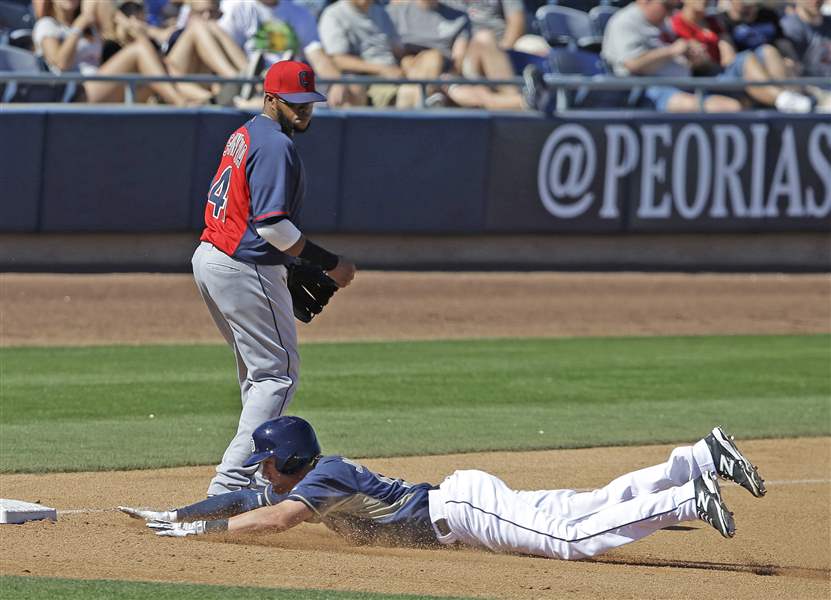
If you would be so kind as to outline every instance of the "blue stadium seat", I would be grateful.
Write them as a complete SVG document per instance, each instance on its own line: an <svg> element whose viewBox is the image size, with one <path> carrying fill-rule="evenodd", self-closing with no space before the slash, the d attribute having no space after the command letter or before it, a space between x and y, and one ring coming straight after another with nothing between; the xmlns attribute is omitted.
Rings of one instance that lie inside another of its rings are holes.
<svg viewBox="0 0 831 600"><path fill-rule="evenodd" d="M31 35L34 24L34 17L31 11L31 6L27 4L18 4L12 3L7 0L0 0L0 46L9 45L28 50L32 50L32 39Z"/></svg>
<svg viewBox="0 0 831 600"><path fill-rule="evenodd" d="M0 83L0 102L24 102L33 103L70 101L77 89L76 84L33 84L10 82L6 83ZM41 73L46 72L45 66L41 60L32 53L21 49L9 46L0 46L0 72L35 73Z"/></svg>
<svg viewBox="0 0 831 600"><path fill-rule="evenodd" d="M0 0L0 29L10 30L25 29L32 29L35 21L30 5L9 2L8 0Z"/></svg>
<svg viewBox="0 0 831 600"><path fill-rule="evenodd" d="M602 39L597 36L593 28L588 13L574 9L555 5L548 5L540 8L536 14L540 32L552 48L565 47L599 50L600 43Z"/></svg>
<svg viewBox="0 0 831 600"><path fill-rule="evenodd" d="M597 6L588 12L595 34L602 39L607 24L612 15L619 9L611 6Z"/></svg>
<svg viewBox="0 0 831 600"><path fill-rule="evenodd" d="M590 77L610 74L603 60L598 54L582 50L577 50L565 48L553 48L549 57L552 73L566 75L582 75ZM628 98L628 93L623 91L607 90L590 90L586 88L579 88L575 90L567 90L566 95L569 106L573 108L612 108L626 106Z"/></svg>

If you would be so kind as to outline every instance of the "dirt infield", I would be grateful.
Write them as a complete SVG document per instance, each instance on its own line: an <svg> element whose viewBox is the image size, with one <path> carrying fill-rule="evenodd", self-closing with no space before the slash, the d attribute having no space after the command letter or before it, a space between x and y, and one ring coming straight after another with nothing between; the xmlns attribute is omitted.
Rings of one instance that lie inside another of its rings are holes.
<svg viewBox="0 0 831 600"><path fill-rule="evenodd" d="M831 438L744 441L741 445L760 466L769 483L769 495L759 500L733 485L725 486L726 503L736 512L738 537L725 541L702 522L662 532L593 561L565 562L456 549L426 550L350 547L319 525L306 525L280 536L159 539L111 508L120 503L154 506L183 503L201 497L212 468L207 467L125 472L0 476L0 496L42 501L65 511L57 522L2 527L1 574L167 581L508 598L698 598L708 594L726 598L827 598L831 590ZM831 279L827 276L468 274L363 273L311 327L301 329L301 340L392 339L544 335L632 335L716 333L814 333L831 331ZM219 341L189 278L181 276L39 276L3 274L0 286L2 305L2 345L178 342ZM455 468L485 468L518 488L596 487L623 472L664 460L669 446L403 458L365 461L372 467L413 480L437 481Z"/></svg>
<svg viewBox="0 0 831 600"><path fill-rule="evenodd" d="M308 326L299 326L300 341L333 340L412 339L525 336L604 336L633 335L831 332L831 275L690 275L678 274L448 273L360 272L353 286L337 293L328 308ZM190 276L180 275L25 275L0 273L0 300L2 304L2 345L66 345L113 343L192 342L221 342Z"/></svg>

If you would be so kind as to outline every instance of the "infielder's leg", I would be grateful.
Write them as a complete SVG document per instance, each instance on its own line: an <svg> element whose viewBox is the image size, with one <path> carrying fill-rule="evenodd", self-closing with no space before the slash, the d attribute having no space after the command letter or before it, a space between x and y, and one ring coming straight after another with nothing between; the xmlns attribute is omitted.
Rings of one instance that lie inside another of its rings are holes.
<svg viewBox="0 0 831 600"><path fill-rule="evenodd" d="M628 501L619 503L582 518L564 518L528 504L498 478L480 471L457 471L442 483L438 491L445 518L456 540L472 546L483 546L494 551L526 553L554 558L577 559L596 555L621 545L640 539L661 528L684 521L697 519L694 482L654 493L643 494Z"/></svg>
<svg viewBox="0 0 831 600"><path fill-rule="evenodd" d="M674 448L666 462L620 476L602 488L586 492L566 490L520 491L516 493L522 500L535 508L563 518L576 518L591 514L610 506L627 501L644 494L649 494L682 485L699 477L702 472L714 470L713 459L705 441L700 439L695 445Z"/></svg>
<svg viewBox="0 0 831 600"><path fill-rule="evenodd" d="M223 334L230 329L237 360L243 406L237 431L226 451L208 490L210 496L254 485L256 468L242 468L242 463L251 452L251 432L262 422L281 415L292 399L299 376L299 358L291 298L285 283L285 268L281 266L257 266L236 261L207 244L202 244L193 257L194 273L203 296L207 295L212 302L206 302L211 310L213 305L219 314L211 311Z"/></svg>

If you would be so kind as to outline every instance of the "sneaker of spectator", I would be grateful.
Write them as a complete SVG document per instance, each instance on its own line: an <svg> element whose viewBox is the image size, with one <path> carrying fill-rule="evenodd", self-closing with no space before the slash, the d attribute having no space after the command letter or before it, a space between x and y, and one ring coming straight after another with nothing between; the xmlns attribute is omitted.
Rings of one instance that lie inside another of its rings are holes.
<svg viewBox="0 0 831 600"><path fill-rule="evenodd" d="M751 50L737 52L732 40L717 18L706 14L706 0L685 0L683 8L671 17L671 24L676 35L687 40L696 51L690 54L693 74L715 77L726 80L739 80L761 82L785 76L784 65L780 56L776 53L779 60L774 60L776 72L769 71L766 64ZM772 85L764 86L748 86L744 92L756 102L764 106L774 106L783 112L809 112L812 107L812 100L795 90L791 90Z"/></svg>
<svg viewBox="0 0 831 600"><path fill-rule="evenodd" d="M443 74L460 74L470 35L470 22L466 14L441 4L436 0L393 0L386 9L399 35L403 48L404 55L401 59L401 65L406 77L416 79L437 79ZM398 108L411 108L421 104L422 96L421 86L409 85L400 87L395 103ZM446 104L446 95L436 86L428 86L426 105L439 106Z"/></svg>
<svg viewBox="0 0 831 600"><path fill-rule="evenodd" d="M320 79L340 79L343 73L326 51L321 41L314 15L301 5L289 0L223 0L220 6L222 14L218 24L247 54L247 66L244 70L245 75L255 77L278 60L300 60L309 64ZM362 98L355 98L344 85L332 85L326 91L329 106L347 106L361 103ZM249 101L253 87L243 87L242 100L237 102L237 106L258 109L259 105Z"/></svg>
<svg viewBox="0 0 831 600"><path fill-rule="evenodd" d="M636 0L612 15L605 30L602 47L602 56L618 76L689 77L691 73L691 61L700 60L701 49L684 38L670 42L670 33L663 29L666 18L675 8L671 0ZM696 95L672 86L651 86L646 89L645 95L659 111L678 112L730 112L742 110L742 104L732 97L716 94L706 95L701 102Z"/></svg>
<svg viewBox="0 0 831 600"><path fill-rule="evenodd" d="M33 36L36 51L53 71L77 71L89 75L93 74L116 75L135 73L146 75L168 75L168 71L158 54L156 48L146 36L138 35L105 61L101 60L103 44L99 32L110 24L102 24L99 19L104 15L99 8L102 3L88 0L44 0L38 7L41 16L35 24ZM191 97L178 85L163 81L157 81L138 88L136 95L138 101L146 101L154 94L168 104L180 106L198 103L202 99ZM83 96L86 101L95 103L124 101L124 86L116 82L88 82L82 84Z"/></svg>
<svg viewBox="0 0 831 600"><path fill-rule="evenodd" d="M822 14L823 0L797 0L794 11L784 16L780 22L785 35L793 45L797 56L802 66L802 75L831 78L831 16Z"/></svg>
<svg viewBox="0 0 831 600"><path fill-rule="evenodd" d="M386 11L372 0L338 0L323 10L319 21L320 35L324 49L341 71L347 74L372 75L390 79L402 79L405 74L399 63L399 58L404 54L397 31ZM350 91L356 97L362 96L364 105L369 99L375 107L392 106L396 101L399 86L391 84L374 84L365 89L361 86L351 84Z"/></svg>

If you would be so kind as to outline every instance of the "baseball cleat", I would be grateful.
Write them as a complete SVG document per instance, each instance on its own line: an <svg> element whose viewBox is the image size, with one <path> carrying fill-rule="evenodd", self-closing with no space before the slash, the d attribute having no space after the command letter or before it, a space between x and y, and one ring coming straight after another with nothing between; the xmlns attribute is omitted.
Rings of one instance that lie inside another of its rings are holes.
<svg viewBox="0 0 831 600"><path fill-rule="evenodd" d="M764 481L760 476L757 469L739 450L733 441L733 437L728 435L720 427L716 427L704 439L710 451L718 475L725 479L735 482L747 490L755 497L763 497L766 492Z"/></svg>
<svg viewBox="0 0 831 600"><path fill-rule="evenodd" d="M694 481L696 511L699 518L712 526L724 537L731 538L735 535L735 523L733 517L733 513L728 510L722 500L715 472L704 472L699 478Z"/></svg>
<svg viewBox="0 0 831 600"><path fill-rule="evenodd" d="M156 511L141 509L125 506L118 506L117 509L122 512L133 518L148 521L164 521L175 522L177 519L177 515L175 510L167 511Z"/></svg>

